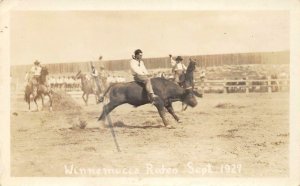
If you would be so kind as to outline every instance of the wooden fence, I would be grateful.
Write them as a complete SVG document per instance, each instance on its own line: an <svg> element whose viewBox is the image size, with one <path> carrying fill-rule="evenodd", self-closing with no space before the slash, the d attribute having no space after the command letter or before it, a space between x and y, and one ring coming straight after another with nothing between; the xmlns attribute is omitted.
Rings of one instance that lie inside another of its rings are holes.
<svg viewBox="0 0 300 186"><path fill-rule="evenodd" d="M223 80L202 80L198 79L195 84L196 86L197 87L201 89L203 93L240 93L261 92L267 92L269 93L274 92L285 91L289 91L290 81L289 79L272 79L269 77L266 79L261 79L257 80L253 79L239 80L229 80L225 79Z"/></svg>
<svg viewBox="0 0 300 186"><path fill-rule="evenodd" d="M254 64L289 64L289 51L280 51L276 52L267 52L245 53L221 54L205 55L183 56L185 64L187 64L190 57L197 61L197 66L203 67L203 68L211 66L235 65ZM48 68L50 74L63 74L74 75L80 70L84 72L90 71L90 61L85 61L87 62L69 63L41 64ZM106 70L113 71L124 71L129 72L129 59L122 60L95 61L91 61L96 67L98 70L102 66L104 66ZM171 68L170 60L168 56L164 57L158 58L145 58L144 60L145 64L148 69L167 68ZM11 76L14 78L24 79L26 72L29 71L32 64L28 65L23 65L11 66Z"/></svg>
<svg viewBox="0 0 300 186"><path fill-rule="evenodd" d="M202 81L199 79L196 80L195 85L198 89L200 89L203 94L212 93L225 93L223 94L232 93L245 93L258 92L263 93L261 92L269 93L276 92L289 91L290 81L289 79L275 79L267 78L269 79L259 80L250 79L244 80L206 80ZM78 86L73 88L69 88L67 89L63 86L61 90L65 91L69 95L74 98L81 98L82 92ZM24 93L23 88L16 89L12 85L13 95L18 99L23 99ZM260 83L260 85L254 85L254 83ZM228 85L233 83L237 85ZM54 89L55 92L58 89Z"/></svg>

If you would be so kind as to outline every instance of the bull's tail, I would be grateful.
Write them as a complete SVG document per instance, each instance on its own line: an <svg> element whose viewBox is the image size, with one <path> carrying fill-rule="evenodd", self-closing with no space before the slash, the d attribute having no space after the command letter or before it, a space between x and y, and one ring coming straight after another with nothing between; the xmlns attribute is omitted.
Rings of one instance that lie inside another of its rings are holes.
<svg viewBox="0 0 300 186"><path fill-rule="evenodd" d="M102 96L100 96L97 103L100 103L104 101L104 98L106 95L114 85L113 83L112 85L111 85L107 88Z"/></svg>

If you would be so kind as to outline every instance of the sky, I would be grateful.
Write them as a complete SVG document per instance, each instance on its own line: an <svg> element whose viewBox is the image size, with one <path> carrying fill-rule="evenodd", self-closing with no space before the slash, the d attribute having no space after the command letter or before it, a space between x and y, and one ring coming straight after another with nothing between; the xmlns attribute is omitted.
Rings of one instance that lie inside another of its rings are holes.
<svg viewBox="0 0 300 186"><path fill-rule="evenodd" d="M10 27L11 65L32 64L35 59L39 60L43 63L77 62L97 60L99 56L103 56L103 60L130 59L135 49L143 49L144 58L151 57L165 57L169 54L178 55L197 55L246 52L276 51L289 50L289 11L11 11Z"/></svg>

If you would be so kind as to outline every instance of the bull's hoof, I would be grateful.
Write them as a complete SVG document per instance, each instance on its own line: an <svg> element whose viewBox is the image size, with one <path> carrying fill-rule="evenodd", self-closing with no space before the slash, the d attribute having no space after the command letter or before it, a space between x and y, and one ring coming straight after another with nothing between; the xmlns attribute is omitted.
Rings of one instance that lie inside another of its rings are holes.
<svg viewBox="0 0 300 186"><path fill-rule="evenodd" d="M175 129L175 127L171 125L164 126L168 129Z"/></svg>
<svg viewBox="0 0 300 186"><path fill-rule="evenodd" d="M178 123L182 123L182 122L179 118L177 121Z"/></svg>

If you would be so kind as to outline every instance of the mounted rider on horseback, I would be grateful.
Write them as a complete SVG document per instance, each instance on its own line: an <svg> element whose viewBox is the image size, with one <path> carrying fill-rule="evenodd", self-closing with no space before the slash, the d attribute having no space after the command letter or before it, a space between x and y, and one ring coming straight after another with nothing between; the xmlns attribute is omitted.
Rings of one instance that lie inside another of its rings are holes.
<svg viewBox="0 0 300 186"><path fill-rule="evenodd" d="M36 60L34 63L34 65L30 70L30 76L28 77L29 81L28 80L29 84L33 87L33 96L36 96L37 94L38 89L39 85L40 83L41 85L41 76L42 66L41 66L39 61Z"/></svg>
<svg viewBox="0 0 300 186"><path fill-rule="evenodd" d="M172 73L174 73L174 81L180 85L184 80L185 73L187 69L185 65L181 62L183 62L183 58L181 56L177 56L175 60L174 61L171 54L169 55L170 59L172 68Z"/></svg>
<svg viewBox="0 0 300 186"><path fill-rule="evenodd" d="M96 85L96 89L94 88L95 93L98 92L100 93L102 91L100 87L99 74L97 70L93 64L91 62L91 75L93 82L94 85Z"/></svg>

